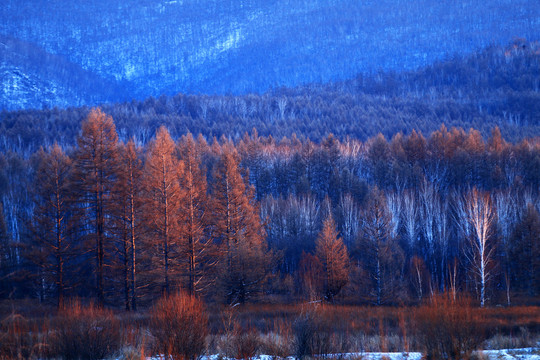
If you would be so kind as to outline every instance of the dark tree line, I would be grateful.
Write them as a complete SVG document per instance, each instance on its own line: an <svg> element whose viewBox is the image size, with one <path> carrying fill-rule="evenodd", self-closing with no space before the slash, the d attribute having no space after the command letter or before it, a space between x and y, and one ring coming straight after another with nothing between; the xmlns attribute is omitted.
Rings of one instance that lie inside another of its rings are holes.
<svg viewBox="0 0 540 360"><path fill-rule="evenodd" d="M236 142L187 134L175 139L164 126L158 129L143 147L136 139L120 142L113 119L98 109L93 109L82 123L75 147L45 146L28 157L9 151L0 155L0 297L34 297L61 307L67 297L80 296L95 299L98 303L137 309L161 294L182 288L190 293L228 303L278 298L287 301L304 298L384 304L417 301L436 292L472 292L482 305L497 302L533 301L540 294L540 196L540 143L537 137L514 144L506 142L497 127L485 142L478 131L443 127L426 137L413 130L410 135L397 134L389 140L380 134L363 142L349 137L341 141L330 134L319 143L287 136L280 140L247 133Z"/></svg>

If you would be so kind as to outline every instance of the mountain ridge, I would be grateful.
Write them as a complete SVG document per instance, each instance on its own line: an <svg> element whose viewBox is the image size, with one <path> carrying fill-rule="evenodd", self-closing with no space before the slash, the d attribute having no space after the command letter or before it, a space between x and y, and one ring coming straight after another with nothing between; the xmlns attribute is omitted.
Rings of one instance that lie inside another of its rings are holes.
<svg viewBox="0 0 540 360"><path fill-rule="evenodd" d="M526 0L481 2L468 0L456 4L431 0L398 1L310 0L300 1L278 0L244 0L156 1L138 0L129 3L101 1L89 2L60 0L56 1L31 0L22 5L17 0L6 0L0 8L0 33L37 46L65 63L74 64L96 77L96 82L107 81L113 89L104 95L98 90L89 89L72 100L67 94L47 102L47 106L96 105L96 98L111 102L175 94L179 92L197 94L228 94L263 93L273 88L350 79L361 73L413 70L454 54L467 54L492 44L505 44L515 36L533 39L540 37L540 5ZM42 108L42 104L29 92L26 98L13 98L4 93L0 102L4 109ZM37 78L36 85L40 90L48 81ZM71 88L61 83L60 88Z"/></svg>

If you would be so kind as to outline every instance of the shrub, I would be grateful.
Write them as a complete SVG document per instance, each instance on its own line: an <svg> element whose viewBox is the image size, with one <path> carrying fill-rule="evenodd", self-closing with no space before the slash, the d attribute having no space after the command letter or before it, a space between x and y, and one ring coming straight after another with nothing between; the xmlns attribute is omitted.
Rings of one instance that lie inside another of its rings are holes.
<svg viewBox="0 0 540 360"><path fill-rule="evenodd" d="M273 330L261 337L261 352L274 357L285 358L293 354L292 346L293 340L292 327L290 322L286 320L276 320L273 325Z"/></svg>
<svg viewBox="0 0 540 360"><path fill-rule="evenodd" d="M245 359L243 360L253 359L257 354L261 347L261 341L260 336L258 330L249 326L246 328L242 328L238 326L235 330L232 339L232 347L235 360L236 359Z"/></svg>
<svg viewBox="0 0 540 360"><path fill-rule="evenodd" d="M40 358L46 354L47 347L43 338L43 334L36 325L32 326L30 322L20 315L13 314L0 321L0 359L27 359Z"/></svg>
<svg viewBox="0 0 540 360"><path fill-rule="evenodd" d="M263 344L260 335L259 330L255 328L251 325L251 321L248 321L246 325L242 327L240 319L238 319L236 311L232 309L228 309L223 312L221 317L223 332L218 341L218 347L221 354L229 358L238 359L251 359L255 357Z"/></svg>
<svg viewBox="0 0 540 360"><path fill-rule="evenodd" d="M121 348L121 335L119 321L110 310L102 309L92 304L85 306L78 301L73 301L66 306L59 314L55 323L55 330L51 332L49 339L52 354L63 359L82 359L80 360L102 359L111 356Z"/></svg>
<svg viewBox="0 0 540 360"><path fill-rule="evenodd" d="M485 332L481 325L481 311L472 306L470 299L464 298L453 300L443 295L434 296L430 302L420 307L417 312L416 317L418 336L418 340L425 350L426 359L435 359L439 360L446 359L469 359L473 350L475 350L485 339Z"/></svg>
<svg viewBox="0 0 540 360"><path fill-rule="evenodd" d="M151 327L156 349L159 353L174 358L172 359L191 360L196 359L203 354L206 348L206 337L208 334L208 317L201 301L194 297L181 293L165 297L158 301L152 310L151 315Z"/></svg>
<svg viewBox="0 0 540 360"><path fill-rule="evenodd" d="M336 325L330 314L323 305L316 305L301 314L296 320L294 326L294 336L295 354L297 359L302 359L306 357L311 357L315 355L324 356L333 353L338 353L346 351L348 344L348 337L346 331L335 331Z"/></svg>

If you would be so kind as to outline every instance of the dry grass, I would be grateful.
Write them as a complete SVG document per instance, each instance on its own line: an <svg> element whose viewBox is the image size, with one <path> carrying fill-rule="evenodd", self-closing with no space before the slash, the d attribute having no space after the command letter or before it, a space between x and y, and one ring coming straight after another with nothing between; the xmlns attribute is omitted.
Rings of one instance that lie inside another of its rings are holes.
<svg viewBox="0 0 540 360"><path fill-rule="evenodd" d="M200 314L195 308L179 311L179 301L161 302L162 318L156 315L155 310L132 313L104 311L91 306L87 307L77 303L70 309L55 316L55 309L22 300L20 307L15 303L0 303L4 315L0 315L0 359L74 358L77 348L89 353L91 349L105 349L116 358L137 360L160 353L165 354L171 346L171 337L165 334L184 334L189 323L189 330L201 319L207 319L207 328L201 334L208 334L197 352L219 353L225 356L248 359L256 354L266 354L279 358L295 355L323 353L389 351L425 351L427 341L419 332L419 320L428 307L383 307L332 305L316 306L312 304L250 304L232 309L216 305ZM487 349L528 347L537 346L540 337L540 308L533 306L478 308L471 303L467 306L474 311L474 326L487 330L484 334L487 339L480 346ZM312 331L310 349L299 351L298 347L301 331ZM107 332L93 334L91 344L80 339L98 328L106 328ZM450 305L441 303L437 311L446 315ZM196 357L185 352L177 357L183 359ZM442 325L428 321L426 327ZM92 358L96 355L76 355L82 358ZM111 324L106 326L95 326L91 324ZM19 315L15 310L21 310L24 315Z"/></svg>

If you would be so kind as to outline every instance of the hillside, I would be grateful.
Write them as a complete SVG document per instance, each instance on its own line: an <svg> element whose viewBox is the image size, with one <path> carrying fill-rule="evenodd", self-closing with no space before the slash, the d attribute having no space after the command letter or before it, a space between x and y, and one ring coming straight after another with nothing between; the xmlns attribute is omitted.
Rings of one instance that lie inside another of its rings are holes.
<svg viewBox="0 0 540 360"><path fill-rule="evenodd" d="M232 94L260 93L279 86L293 87L301 84L349 79L360 73L412 70L456 54L467 54L491 44L505 44L515 36L537 40L540 17L540 5L527 0L507 1L478 1L444 2L432 0L397 1L315 0L258 0L226 1L221 0L131 1L56 1L30 0L21 5L20 1L6 0L0 8L0 35L9 36L39 48L48 62L46 72L32 70L42 61L26 54L19 63L2 61L3 83L12 83L24 78L23 92L10 88L1 92L0 107L8 110L86 104L90 105L179 93ZM72 78L81 79L81 73L87 74L78 83L109 84L105 86L73 85ZM121 91L112 90L116 85Z"/></svg>
<svg viewBox="0 0 540 360"><path fill-rule="evenodd" d="M160 125L167 125L173 137L177 138L189 131L195 134L201 133L209 139L222 136L238 139L255 128L259 134L277 139L295 134L299 137L319 141L330 133L341 139L348 137L364 140L381 133L390 138L398 132L410 133L414 129L427 134L436 130L444 123L447 127L476 128L487 138L495 126L500 128L504 138L516 142L527 137L540 135L540 43L531 43L518 40L504 47L492 47L465 57L457 57L413 71L399 73L383 72L370 76L360 76L351 80L278 89L259 95L192 95L180 94L101 106L103 110L112 116L122 140L134 137L145 145ZM89 108L84 106L65 109L33 110L0 113L0 149L29 153L41 146L57 141L66 146L73 146L80 129L80 121L87 116Z"/></svg>

